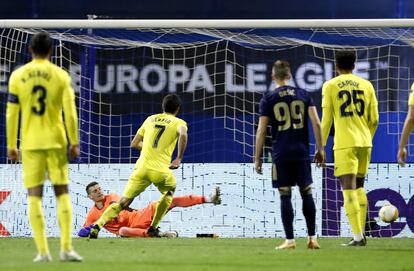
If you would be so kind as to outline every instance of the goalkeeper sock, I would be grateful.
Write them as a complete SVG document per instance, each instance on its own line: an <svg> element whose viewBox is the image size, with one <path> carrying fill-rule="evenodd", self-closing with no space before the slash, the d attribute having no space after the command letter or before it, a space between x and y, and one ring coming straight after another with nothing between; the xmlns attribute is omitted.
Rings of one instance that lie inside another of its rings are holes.
<svg viewBox="0 0 414 271"><path fill-rule="evenodd" d="M109 221L110 221L116 217L118 216L118 215L122 210L122 208L120 204L118 203L113 203L115 204L111 204L105 211L100 218L100 219L95 222L95 225L98 225L101 230L105 224L106 225Z"/></svg>
<svg viewBox="0 0 414 271"><path fill-rule="evenodd" d="M29 221L31 225L36 246L39 254L41 255L45 255L49 254L49 250L45 230L45 223L44 212L42 206L42 198L35 196L28 196L28 211Z"/></svg>
<svg viewBox="0 0 414 271"><path fill-rule="evenodd" d="M366 232L365 231L365 227L367 215L368 202L366 193L364 188L362 187L361 187L356 190L357 194L358 201L360 208L360 220L362 233Z"/></svg>
<svg viewBox="0 0 414 271"><path fill-rule="evenodd" d="M353 232L354 236L358 236L357 240L362 234L360 218L360 207L358 201L357 193L356 190L343 190L344 206L346 213Z"/></svg>
<svg viewBox="0 0 414 271"><path fill-rule="evenodd" d="M316 209L312 194L308 194L306 195L302 195L302 208L303 214L305 218L308 232L308 236L314 236L315 234L315 225Z"/></svg>
<svg viewBox="0 0 414 271"><path fill-rule="evenodd" d="M57 196L57 214L61 232L60 243L61 250L66 252L72 250L72 213L73 213L70 199L70 195L68 193Z"/></svg>
<svg viewBox="0 0 414 271"><path fill-rule="evenodd" d="M291 196L283 195L280 196L281 202L281 215L282 221L286 236L286 239L294 239L293 226L294 213L291 201Z"/></svg>
<svg viewBox="0 0 414 271"><path fill-rule="evenodd" d="M151 226L155 229L157 228L159 223L164 216L171 204L173 199L173 196L168 192L167 192L163 194L159 201L153 217L153 222L152 220Z"/></svg>
<svg viewBox="0 0 414 271"><path fill-rule="evenodd" d="M173 197L171 205L170 204L169 209L171 209L175 207L188 207L199 204L203 204L203 203L207 202L204 196L192 195L185 195L183 196L177 196Z"/></svg>

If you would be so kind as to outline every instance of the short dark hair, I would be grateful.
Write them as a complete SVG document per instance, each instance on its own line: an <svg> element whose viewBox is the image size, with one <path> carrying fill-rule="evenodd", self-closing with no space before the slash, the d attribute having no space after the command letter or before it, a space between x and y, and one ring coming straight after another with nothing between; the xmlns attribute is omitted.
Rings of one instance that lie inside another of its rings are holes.
<svg viewBox="0 0 414 271"><path fill-rule="evenodd" d="M335 60L337 68L348 71L353 70L355 66L356 56L355 52L354 51L346 50L342 50L344 51L339 51L335 52Z"/></svg>
<svg viewBox="0 0 414 271"><path fill-rule="evenodd" d="M89 188L93 187L94 186L100 184L98 182L94 181L90 183L86 186L86 189L87 195L91 194L89 192Z"/></svg>
<svg viewBox="0 0 414 271"><path fill-rule="evenodd" d="M30 45L32 52L36 55L43 57L47 56L50 51L52 48L53 44L52 39L51 39L49 34L45 32L41 32L34 35L31 40Z"/></svg>
<svg viewBox="0 0 414 271"><path fill-rule="evenodd" d="M164 97L162 104L162 108L164 112L173 114L174 113L180 108L182 103L180 98L178 95L174 94L168 94L168 95Z"/></svg>
<svg viewBox="0 0 414 271"><path fill-rule="evenodd" d="M289 62L288 62L284 60L277 60L273 65L272 72L273 78L279 80L283 80L288 79L291 73L290 66Z"/></svg>

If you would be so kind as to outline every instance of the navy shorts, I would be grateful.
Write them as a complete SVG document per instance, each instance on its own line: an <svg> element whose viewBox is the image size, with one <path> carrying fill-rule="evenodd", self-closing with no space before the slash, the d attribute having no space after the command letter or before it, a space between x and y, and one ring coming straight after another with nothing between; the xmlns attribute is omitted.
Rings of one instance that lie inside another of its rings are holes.
<svg viewBox="0 0 414 271"><path fill-rule="evenodd" d="M274 188L285 187L290 187L295 186L304 187L309 186L312 182L311 166L309 161L304 160L302 161L285 161L273 163L272 168L272 185Z"/></svg>

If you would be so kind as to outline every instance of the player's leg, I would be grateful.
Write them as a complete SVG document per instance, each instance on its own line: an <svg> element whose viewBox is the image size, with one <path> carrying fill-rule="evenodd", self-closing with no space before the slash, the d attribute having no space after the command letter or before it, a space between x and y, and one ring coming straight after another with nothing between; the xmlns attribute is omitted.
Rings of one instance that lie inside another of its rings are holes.
<svg viewBox="0 0 414 271"><path fill-rule="evenodd" d="M356 180L356 187L357 197L360 208L360 221L361 225L362 233L365 234L365 227L367 218L368 202L366 192L364 188L364 185L365 177L357 177Z"/></svg>
<svg viewBox="0 0 414 271"><path fill-rule="evenodd" d="M200 204L206 203L206 198L205 196L193 195L184 195L180 196L175 196L173 197L171 205L170 205L168 210L170 210L176 207L189 207Z"/></svg>
<svg viewBox="0 0 414 271"><path fill-rule="evenodd" d="M122 227L119 231L119 235L122 237L136 237L134 238L141 237L148 237L147 230L147 229L140 228ZM174 238L178 237L178 233L175 231L165 231L159 233L160 237L169 238Z"/></svg>
<svg viewBox="0 0 414 271"><path fill-rule="evenodd" d="M44 211L42 205L43 185L45 177L46 168L45 157L45 153L42 151L22 151L23 180L24 184L28 191L28 211L29 221L31 225L35 243L36 245L38 254L34 260L34 262L40 262L51 261L51 259L45 229L45 222Z"/></svg>
<svg viewBox="0 0 414 271"><path fill-rule="evenodd" d="M74 251L72 245L72 231L73 213L68 186L69 181L68 174L68 169L67 152L66 147L62 149L55 149L46 151L47 155L46 160L49 178L53 185L56 198L57 208L57 215L61 234L60 237L60 257L61 261L70 261L79 262L84 259Z"/></svg>
<svg viewBox="0 0 414 271"><path fill-rule="evenodd" d="M308 234L308 238L307 247L310 249L319 249L320 247L317 241L317 240L315 228L316 221L315 223L316 217L316 209L312 193L311 185L309 183L309 185L301 187L300 188L300 192L302 199L302 209L306 222Z"/></svg>
<svg viewBox="0 0 414 271"><path fill-rule="evenodd" d="M358 170L356 180L356 188L358 200L360 207L360 221L363 234L365 234L365 228L367 216L368 204L367 196L365 191L364 186L365 177L368 171L368 166L370 161L371 153L371 148L358 148L358 159L359 163L358 166Z"/></svg>
<svg viewBox="0 0 414 271"><path fill-rule="evenodd" d="M134 198L144 191L150 184L147 178L147 170L143 168L135 168L129 179L127 184L124 190L123 195L120 201L109 206L98 220L96 221L94 226L89 233L89 237L93 239L97 238L99 231L103 226L116 217L117 217L120 212L131 204Z"/></svg>
<svg viewBox="0 0 414 271"><path fill-rule="evenodd" d="M291 188L292 184L289 179L290 167L288 163L274 163L272 166L272 183L273 187L278 189L280 197L280 201L281 217L286 237L285 242L281 245L276 247L276 249L295 249L296 247L294 238L293 221L294 217L294 213L291 200Z"/></svg>
<svg viewBox="0 0 414 271"><path fill-rule="evenodd" d="M153 171L149 173L150 179L162 194L155 211L151 225L147 232L148 236L158 236L159 234L158 227L159 223L164 216L168 210L171 204L173 199L173 195L176 187L176 181L175 177L172 172L164 173L160 173ZM157 180L163 180L158 182Z"/></svg>
<svg viewBox="0 0 414 271"><path fill-rule="evenodd" d="M219 187L215 187L214 191L209 195L208 196L192 195L174 196L171 204L169 208L169 210L176 207L188 207L200 204L208 203L212 203L216 205L221 203L221 192Z"/></svg>
<svg viewBox="0 0 414 271"><path fill-rule="evenodd" d="M354 235L354 239L347 245L353 246L358 245L356 246L365 245L362 232L360 218L360 208L357 195L356 188L356 177L358 166L358 160L356 156L356 151L353 148L337 150L334 153L334 159L335 163L334 168L334 175L339 177L343 191L344 205L345 210Z"/></svg>
<svg viewBox="0 0 414 271"><path fill-rule="evenodd" d="M308 236L307 248L312 249L319 249L320 247L317 241L316 232L315 232L316 209L312 194L312 190L311 186L313 182L312 178L311 167L310 161L298 161L292 164L293 168L290 174L294 177L297 183L296 183L299 188L300 193L302 198L302 211L306 221Z"/></svg>
<svg viewBox="0 0 414 271"><path fill-rule="evenodd" d="M288 186L284 187L279 187L278 189L280 196L281 206L280 204L281 212L281 216L284 229L286 237L285 243L277 247L277 249L294 249L296 246L294 238L293 222L294 218L294 213L292 204L291 199L291 187Z"/></svg>
<svg viewBox="0 0 414 271"><path fill-rule="evenodd" d="M125 227L121 227L119 231L119 235L122 237L148 237L147 233L147 229L137 228Z"/></svg>
<svg viewBox="0 0 414 271"><path fill-rule="evenodd" d="M295 162L294 169L291 174L297 180L297 184L302 198L302 210L306 221L309 241L315 241L315 246L316 244L315 222L316 216L316 209L312 194L312 190L311 186L313 182L312 178L310 161L299 161ZM319 248L319 245L316 247ZM309 244L312 242L308 242Z"/></svg>

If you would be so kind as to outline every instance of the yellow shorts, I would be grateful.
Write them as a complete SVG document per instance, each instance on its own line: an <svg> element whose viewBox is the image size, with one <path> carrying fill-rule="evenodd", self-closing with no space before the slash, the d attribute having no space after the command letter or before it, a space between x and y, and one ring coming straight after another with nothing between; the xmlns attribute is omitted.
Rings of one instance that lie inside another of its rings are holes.
<svg viewBox="0 0 414 271"><path fill-rule="evenodd" d="M124 190L123 196L127 198L132 199L139 195L141 193L152 183L156 186L161 193L164 193L172 190L174 191L176 187L176 179L172 172L161 172L143 167L136 167L132 173Z"/></svg>
<svg viewBox="0 0 414 271"><path fill-rule="evenodd" d="M66 147L62 149L36 150L24 150L21 152L22 156L23 176L24 186L27 188L31 188L45 184L44 183L45 179L49 179L53 185L63 185L68 184L68 165L67 152ZM46 172L49 175L46 178Z"/></svg>
<svg viewBox="0 0 414 271"><path fill-rule="evenodd" d="M358 177L365 177L368 171L368 168L370 161L372 147L355 147L353 148L340 149L334 151L334 175L338 177L343 175L352 174L356 175Z"/></svg>

